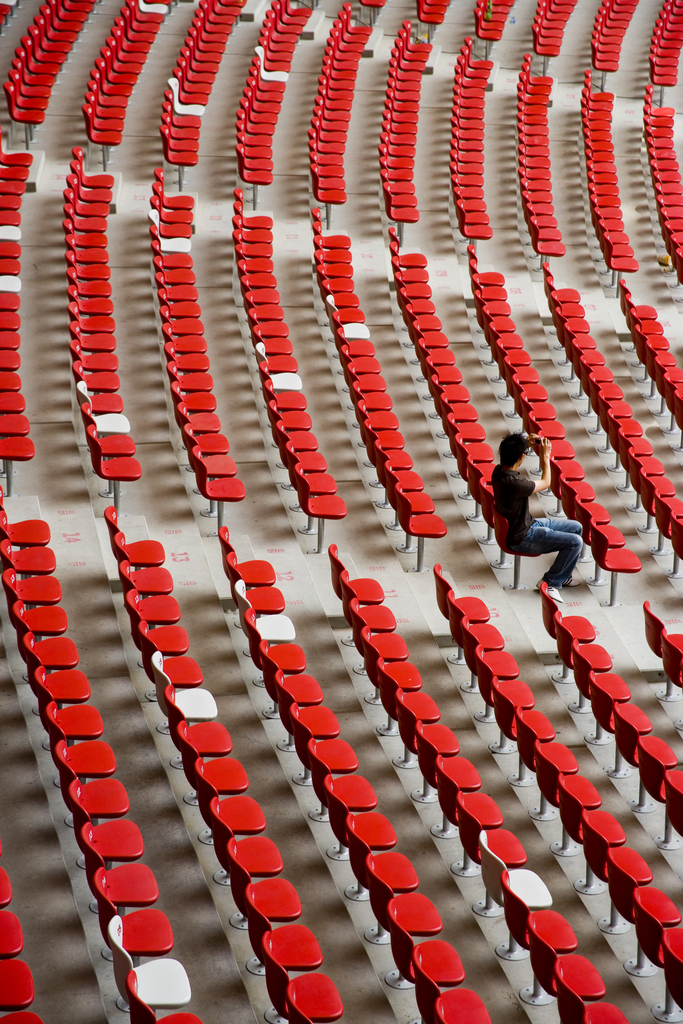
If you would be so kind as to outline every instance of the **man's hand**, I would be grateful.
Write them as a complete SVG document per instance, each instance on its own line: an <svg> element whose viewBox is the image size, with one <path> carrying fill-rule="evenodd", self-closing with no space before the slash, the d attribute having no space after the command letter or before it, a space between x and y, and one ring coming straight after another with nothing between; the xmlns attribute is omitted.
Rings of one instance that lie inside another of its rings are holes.
<svg viewBox="0 0 683 1024"><path fill-rule="evenodd" d="M542 478L534 484L534 492L537 493L542 490L546 490L550 486L551 480L550 458L551 452L551 440L546 437L537 439L540 443L539 461Z"/></svg>

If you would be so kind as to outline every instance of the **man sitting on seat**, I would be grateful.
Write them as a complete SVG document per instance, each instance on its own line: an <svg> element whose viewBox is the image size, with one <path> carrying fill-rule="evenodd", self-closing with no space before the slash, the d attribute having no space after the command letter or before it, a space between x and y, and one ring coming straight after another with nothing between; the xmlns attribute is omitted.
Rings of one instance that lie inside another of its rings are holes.
<svg viewBox="0 0 683 1024"><path fill-rule="evenodd" d="M564 601L559 591L562 587L580 585L581 580L572 581L572 573L582 550L582 525L574 520L545 518L535 519L530 515L528 499L531 495L549 487L551 480L550 462L551 440L534 434L508 433L499 444L500 464L495 467L491 479L496 510L509 522L507 544L514 553L535 555L557 551L558 555L537 585L543 581L547 583L550 596L557 602ZM519 472L531 444L539 449L541 479L534 483Z"/></svg>

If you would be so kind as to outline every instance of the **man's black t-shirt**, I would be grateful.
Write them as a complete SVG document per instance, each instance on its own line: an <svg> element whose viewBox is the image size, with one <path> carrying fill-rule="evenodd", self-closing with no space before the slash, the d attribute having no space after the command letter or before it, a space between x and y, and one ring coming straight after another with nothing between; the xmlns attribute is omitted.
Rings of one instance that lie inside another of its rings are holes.
<svg viewBox="0 0 683 1024"><path fill-rule="evenodd" d="M529 496L534 493L535 487L533 482L516 471L497 464L492 473L491 481L496 509L508 520L509 526L507 543L511 546L518 545L523 540L532 524L534 518L530 515L528 500Z"/></svg>

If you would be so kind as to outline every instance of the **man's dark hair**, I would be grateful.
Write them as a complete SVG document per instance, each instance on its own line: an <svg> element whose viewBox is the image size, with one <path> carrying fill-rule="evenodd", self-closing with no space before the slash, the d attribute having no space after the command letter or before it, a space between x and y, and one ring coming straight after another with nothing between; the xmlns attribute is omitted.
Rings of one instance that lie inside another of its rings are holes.
<svg viewBox="0 0 683 1024"><path fill-rule="evenodd" d="M501 465L508 467L514 466L521 456L525 454L529 444L526 434L518 432L514 433L508 433L501 441L498 449Z"/></svg>

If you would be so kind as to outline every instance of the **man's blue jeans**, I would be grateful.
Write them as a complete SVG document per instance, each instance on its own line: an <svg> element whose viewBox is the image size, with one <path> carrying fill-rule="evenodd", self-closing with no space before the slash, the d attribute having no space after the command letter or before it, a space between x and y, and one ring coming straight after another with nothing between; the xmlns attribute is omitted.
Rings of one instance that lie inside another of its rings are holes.
<svg viewBox="0 0 683 1024"><path fill-rule="evenodd" d="M557 551L558 555L553 564L543 577L549 586L559 588L571 579L574 568L580 556L582 548L582 525L578 521L548 518L534 519L527 534L517 546L511 548L515 553L534 555Z"/></svg>

